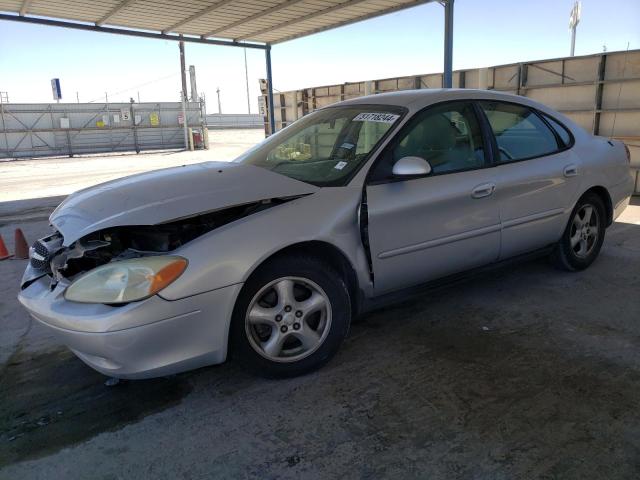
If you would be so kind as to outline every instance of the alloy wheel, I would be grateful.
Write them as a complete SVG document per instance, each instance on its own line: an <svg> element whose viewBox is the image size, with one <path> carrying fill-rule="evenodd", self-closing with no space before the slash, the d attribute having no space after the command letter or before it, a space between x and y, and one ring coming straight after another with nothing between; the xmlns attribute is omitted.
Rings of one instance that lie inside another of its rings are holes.
<svg viewBox="0 0 640 480"><path fill-rule="evenodd" d="M245 318L245 331L250 344L254 350L266 359L277 362L291 362L298 361L309 356L321 346L329 333L331 325L331 303L323 289L316 283L308 279L297 277L283 277L272 281L259 290L250 302Z"/></svg>
<svg viewBox="0 0 640 480"><path fill-rule="evenodd" d="M569 239L571 248L576 257L581 258L586 258L592 252L598 241L600 220L597 208L590 204L584 204L575 214L571 227Z"/></svg>

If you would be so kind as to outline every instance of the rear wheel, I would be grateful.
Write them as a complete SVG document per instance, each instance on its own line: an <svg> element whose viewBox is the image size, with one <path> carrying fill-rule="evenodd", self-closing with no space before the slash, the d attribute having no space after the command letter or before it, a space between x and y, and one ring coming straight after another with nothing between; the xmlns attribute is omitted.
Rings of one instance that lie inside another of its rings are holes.
<svg viewBox="0 0 640 480"><path fill-rule="evenodd" d="M350 301L348 291L342 278L328 265L312 257L297 255L277 258L262 266L246 283L236 304L232 322L232 348L235 355L243 365L253 372L266 377L289 377L303 374L318 368L328 361L336 352L348 332L350 321Z"/></svg>
<svg viewBox="0 0 640 480"><path fill-rule="evenodd" d="M594 193L586 193L578 202L572 213L564 233L553 254L554 263L560 268L571 271L582 270L591 265L598 255L605 237L606 225L606 213L604 205L600 197Z"/></svg>

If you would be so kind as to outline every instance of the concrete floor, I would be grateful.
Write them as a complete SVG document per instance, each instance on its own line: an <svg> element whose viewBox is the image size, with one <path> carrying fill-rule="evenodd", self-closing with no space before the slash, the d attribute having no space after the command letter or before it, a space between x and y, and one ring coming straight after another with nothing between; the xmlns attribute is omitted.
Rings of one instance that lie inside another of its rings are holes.
<svg viewBox="0 0 640 480"><path fill-rule="evenodd" d="M246 375L233 362L163 379L123 383L115 387L104 387L104 378L84 365L28 318L14 299L25 261L11 260L0 263L0 479L62 478L66 479L337 478L522 479L639 478L640 472L640 204L638 200L609 231L600 257L588 271L572 274L555 270L543 260L517 265L370 314L357 323L336 358L320 371L298 379L271 381ZM30 241L48 232L46 222L41 219L54 199L26 202L26 211L16 211L12 202L13 215L0 216L0 234L10 241L15 227L22 227Z"/></svg>
<svg viewBox="0 0 640 480"><path fill-rule="evenodd" d="M86 187L124 176L156 169L208 161L230 161L257 143L264 139L264 131L260 129L249 129L245 130L209 130L210 149L195 151L170 151L138 154L128 153L109 155L88 155L71 158L63 157L30 160L0 161L0 176L2 187L0 191L0 202L65 195Z"/></svg>

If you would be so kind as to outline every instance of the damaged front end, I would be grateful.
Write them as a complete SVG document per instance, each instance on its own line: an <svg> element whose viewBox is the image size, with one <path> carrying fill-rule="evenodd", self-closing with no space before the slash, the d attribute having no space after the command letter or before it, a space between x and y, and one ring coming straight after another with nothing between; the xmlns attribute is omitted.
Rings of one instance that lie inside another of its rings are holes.
<svg viewBox="0 0 640 480"><path fill-rule="evenodd" d="M79 275L111 262L156 255L164 255L219 227L292 199L270 199L227 208L154 225L137 225L115 226L91 233L65 247L62 233L57 231L50 235L36 241L30 249L30 261L21 283L21 289L25 289L34 281L46 275L50 277L50 286L52 290L60 283L69 284Z"/></svg>

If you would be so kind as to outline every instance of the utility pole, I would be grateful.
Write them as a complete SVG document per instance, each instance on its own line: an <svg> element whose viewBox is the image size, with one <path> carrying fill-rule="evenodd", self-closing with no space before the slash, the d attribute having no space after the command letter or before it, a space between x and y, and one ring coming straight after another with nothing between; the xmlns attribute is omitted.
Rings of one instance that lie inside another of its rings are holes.
<svg viewBox="0 0 640 480"><path fill-rule="evenodd" d="M576 0L570 13L569 24L569 28L571 32L571 39L570 56L573 57L575 52L576 28L580 21L581 13L581 0Z"/></svg>
<svg viewBox="0 0 640 480"><path fill-rule="evenodd" d="M77 103L81 103L79 101L79 93L80 92L76 91Z"/></svg>
<svg viewBox="0 0 640 480"><path fill-rule="evenodd" d="M252 113L251 112L250 104L249 83L248 76L247 59L247 55L246 48L244 48L244 53L245 73L246 86L247 100L248 114Z"/></svg>
<svg viewBox="0 0 640 480"><path fill-rule="evenodd" d="M181 93L181 98L183 121L184 141L186 150L189 150L187 115L187 110L186 106L187 98L186 70L185 63L185 58L184 41L180 39L179 44L180 61L182 92ZM182 38L182 35L179 36Z"/></svg>
<svg viewBox="0 0 640 480"><path fill-rule="evenodd" d="M196 66L192 65L189 67L190 89L191 87L190 93L190 97L192 102L198 102L199 98L197 89L196 74L195 67Z"/></svg>
<svg viewBox="0 0 640 480"><path fill-rule="evenodd" d="M222 114L221 107L220 93L220 89L218 86L216 92L217 93L218 109L218 113L221 114Z"/></svg>
<svg viewBox="0 0 640 480"><path fill-rule="evenodd" d="M179 43L180 61L181 80L182 90L182 94L186 101L187 97L187 88L186 75L185 54L185 50L184 41L180 39ZM182 35L179 36L182 38Z"/></svg>

